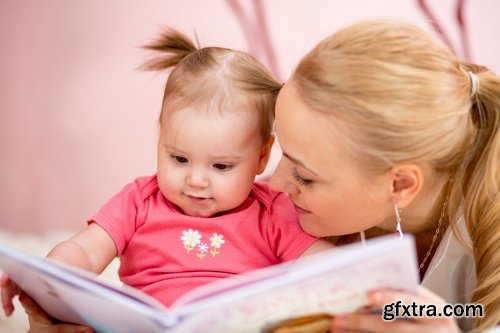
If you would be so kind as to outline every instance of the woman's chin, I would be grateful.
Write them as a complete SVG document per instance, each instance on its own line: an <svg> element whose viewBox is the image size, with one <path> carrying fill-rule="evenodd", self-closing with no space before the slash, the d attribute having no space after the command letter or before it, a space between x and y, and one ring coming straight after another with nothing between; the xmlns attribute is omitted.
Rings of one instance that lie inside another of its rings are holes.
<svg viewBox="0 0 500 333"><path fill-rule="evenodd" d="M311 221L307 221L310 219L300 219L299 222L300 225L303 230L303 231L312 236L319 237L323 237L330 236L329 233L325 233L325 230L321 230L321 228L318 228L318 225Z"/></svg>
<svg viewBox="0 0 500 333"><path fill-rule="evenodd" d="M337 236L346 234L340 230L336 230L329 227L326 223L319 220L313 215L304 216L299 216L299 223L303 231L312 236L319 237L328 237Z"/></svg>

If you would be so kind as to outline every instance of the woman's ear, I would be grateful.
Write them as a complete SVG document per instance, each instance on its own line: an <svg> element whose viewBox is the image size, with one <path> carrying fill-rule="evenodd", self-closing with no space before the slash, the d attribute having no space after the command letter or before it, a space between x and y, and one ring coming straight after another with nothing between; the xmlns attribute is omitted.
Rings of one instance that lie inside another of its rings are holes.
<svg viewBox="0 0 500 333"><path fill-rule="evenodd" d="M263 173L266 167L270 157L272 147L274 143L275 139L274 135L272 134L271 134L267 142L262 145L259 162L259 166L257 171L257 175Z"/></svg>
<svg viewBox="0 0 500 333"><path fill-rule="evenodd" d="M421 190L423 185L423 173L420 167L414 164L403 164L394 166L391 170L392 183L391 196L392 201L396 204L397 203L400 208L403 208L413 201L413 200Z"/></svg>

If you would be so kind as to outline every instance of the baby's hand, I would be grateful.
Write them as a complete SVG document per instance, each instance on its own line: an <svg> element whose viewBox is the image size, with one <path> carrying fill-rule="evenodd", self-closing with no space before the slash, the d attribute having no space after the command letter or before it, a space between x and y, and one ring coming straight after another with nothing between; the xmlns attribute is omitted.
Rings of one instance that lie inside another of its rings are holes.
<svg viewBox="0 0 500 333"><path fill-rule="evenodd" d="M4 274L0 280L1 296L3 310L6 316L10 316L14 311L14 306L12 302L15 296L20 294L20 289L8 276Z"/></svg>

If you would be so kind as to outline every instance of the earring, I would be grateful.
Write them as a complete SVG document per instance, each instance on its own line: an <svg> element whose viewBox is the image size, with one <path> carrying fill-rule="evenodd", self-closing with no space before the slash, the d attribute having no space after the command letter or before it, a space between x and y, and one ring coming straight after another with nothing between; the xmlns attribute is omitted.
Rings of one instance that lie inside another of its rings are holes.
<svg viewBox="0 0 500 333"><path fill-rule="evenodd" d="M403 233L401 227L401 221L400 210L397 204L395 204L395 212L397 225L396 226L396 231L398 234L400 239L401 238L403 237Z"/></svg>

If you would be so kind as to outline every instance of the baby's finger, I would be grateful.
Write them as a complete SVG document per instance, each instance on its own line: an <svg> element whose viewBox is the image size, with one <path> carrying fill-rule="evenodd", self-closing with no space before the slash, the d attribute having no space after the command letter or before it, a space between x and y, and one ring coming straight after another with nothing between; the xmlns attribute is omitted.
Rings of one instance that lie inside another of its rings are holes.
<svg viewBox="0 0 500 333"><path fill-rule="evenodd" d="M1 279L0 284L1 288L0 295L2 302L2 307L4 312L6 316L10 316L14 310L14 306L12 301L15 296L20 293L20 289L12 281L7 275L3 275Z"/></svg>

